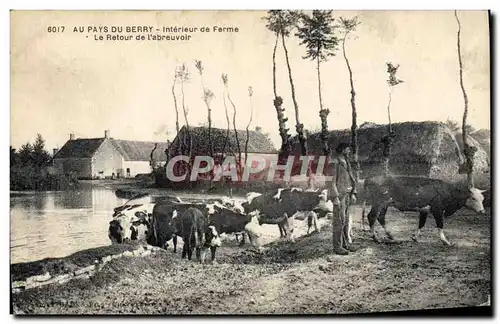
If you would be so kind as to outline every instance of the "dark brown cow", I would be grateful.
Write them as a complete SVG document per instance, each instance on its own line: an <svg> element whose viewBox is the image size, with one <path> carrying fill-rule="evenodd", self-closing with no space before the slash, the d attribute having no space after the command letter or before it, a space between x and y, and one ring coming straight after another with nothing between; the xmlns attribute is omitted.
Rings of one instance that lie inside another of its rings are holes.
<svg viewBox="0 0 500 324"><path fill-rule="evenodd" d="M215 255L217 247L221 246L220 238L215 226L209 225L209 221L207 217L199 208L189 207L179 215L173 216L170 222L170 226L176 234L182 237L184 243L181 258L187 258L191 260L193 250L196 250L196 257L199 262L204 263L205 259L205 253L209 247L211 251L211 258L212 262L215 262Z"/></svg>

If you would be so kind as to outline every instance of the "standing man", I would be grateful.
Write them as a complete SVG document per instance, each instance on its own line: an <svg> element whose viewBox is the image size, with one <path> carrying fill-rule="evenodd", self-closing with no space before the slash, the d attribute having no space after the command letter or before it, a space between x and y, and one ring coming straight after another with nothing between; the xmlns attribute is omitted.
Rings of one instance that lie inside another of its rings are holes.
<svg viewBox="0 0 500 324"><path fill-rule="evenodd" d="M357 250L349 241L350 237L350 223L349 208L350 204L356 202L357 189L357 185L348 157L351 149L347 143L339 143L335 150L338 155L329 161L332 179L330 190L334 206L332 225L333 225L333 241L334 253L341 255L346 255Z"/></svg>

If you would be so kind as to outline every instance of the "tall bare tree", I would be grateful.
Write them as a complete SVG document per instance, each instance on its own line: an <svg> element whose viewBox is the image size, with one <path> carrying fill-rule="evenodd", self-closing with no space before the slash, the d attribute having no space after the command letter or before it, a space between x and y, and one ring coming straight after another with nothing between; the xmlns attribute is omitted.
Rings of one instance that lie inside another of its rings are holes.
<svg viewBox="0 0 500 324"><path fill-rule="evenodd" d="M325 109L323 105L321 83L320 63L327 61L329 57L334 56L339 42L338 38L334 35L334 19L332 16L332 10L313 10L312 16L301 14L301 23L296 34L300 40L300 45L305 45L307 49L306 55L302 58L316 62L317 76L318 80L318 92L320 109L319 114L321 121L321 139L323 143L323 153L328 156L330 152L328 141L328 128L327 117L330 113L329 109Z"/></svg>
<svg viewBox="0 0 500 324"><path fill-rule="evenodd" d="M289 130L286 126L286 123L289 119L284 116L285 108L282 107L283 101L282 97L277 95L276 76L276 52L279 39L284 28L288 23L282 10L269 10L267 14L263 19L266 20L266 27L277 36L276 37L272 55L273 69L273 89L274 97L273 104L276 109L280 136L282 142L279 154L279 161L286 160L291 152L290 137Z"/></svg>
<svg viewBox="0 0 500 324"><path fill-rule="evenodd" d="M475 147L469 145L468 140L467 124L468 110L468 97L464 86L463 77L463 66L461 54L461 25L456 9L454 12L458 27L457 36L457 52L458 56L459 70L460 86L462 91L464 102L464 110L462 124L462 132L463 150L465 157L466 168L467 176L467 182L469 187L472 188L474 187L473 171L474 163L474 156L477 150Z"/></svg>
<svg viewBox="0 0 500 324"><path fill-rule="evenodd" d="M178 70L178 66L176 66L174 73L174 78L171 89L172 94L174 102L175 113L176 117L176 134L179 134L180 129L179 118L179 111L177 99L175 89L179 76ZM165 149L165 153L167 156L167 161L170 157L170 146ZM181 150L181 146L177 145L176 154L179 154Z"/></svg>
<svg viewBox="0 0 500 324"><path fill-rule="evenodd" d="M176 95L175 90L175 86L176 86L179 75L178 72L178 68L177 65L174 74L174 78L171 89L173 97L174 102L174 106L176 115L176 130L177 134L178 134L180 130L179 119L179 112Z"/></svg>
<svg viewBox="0 0 500 324"><path fill-rule="evenodd" d="M227 124L226 135L224 141L224 143L222 149L222 150L223 155L226 151L227 144L229 140L230 132L230 119L226 101L227 91L227 87L226 85L228 81L227 74L222 74L221 77L222 81L224 85L223 104L224 104L226 120ZM224 155L222 158L224 159Z"/></svg>
<svg viewBox="0 0 500 324"><path fill-rule="evenodd" d="M299 108L296 96L291 67L288 52L286 45L285 37L289 37L292 30L296 27L300 17L300 13L298 11L286 10L282 12L283 21L282 19L281 29L280 33L282 41L288 73L291 90L292 99L294 106L295 111L296 127L296 131L297 133L302 155L307 155L307 146L306 139L304 133L304 125L300 123Z"/></svg>
<svg viewBox="0 0 500 324"><path fill-rule="evenodd" d="M354 17L350 19L347 19L341 16L340 21L341 26L344 31L344 35L342 39L342 48L343 54L349 74L349 78L351 91L351 100L350 100L352 112L351 137L351 147L353 155L353 159L355 171L355 178L357 182L359 179L360 168L359 159L359 150L357 128L357 116L356 103L355 98L356 94L354 86L353 73L346 51L346 41L348 37L349 33L354 32L357 26L361 24L358 20L358 17Z"/></svg>
<svg viewBox="0 0 500 324"><path fill-rule="evenodd" d="M188 68L185 63L183 63L177 73L179 81L180 79L182 100L181 100L183 111L185 121L186 131L186 136L182 139L184 148L187 148L187 152L183 152L183 154L186 154L191 157L192 155L192 138L188 118L189 109L186 104L185 99L184 84L190 81L191 76ZM188 175L187 180L190 174L191 168L191 163L188 163L187 167Z"/></svg>
<svg viewBox="0 0 500 324"><path fill-rule="evenodd" d="M241 179L241 172L242 166L241 168L242 155L240 143L238 133L236 126L236 114L237 112L236 107L230 96L228 85L228 79L227 75L224 75L223 80L224 85L226 89L226 93L228 101L229 101L233 108L233 120L232 118L234 134L235 134L236 145L238 153L238 157L236 163L238 178L239 179Z"/></svg>
<svg viewBox="0 0 500 324"><path fill-rule="evenodd" d="M202 61L196 60L195 61L195 66L199 72L203 94L203 100L207 108L208 116L207 114L208 126L208 132L209 152L212 159L214 155L213 146L211 135L212 129L211 106L210 106L212 99L213 101L214 96L213 92L209 89L205 87L203 80L203 70Z"/></svg>
<svg viewBox="0 0 500 324"><path fill-rule="evenodd" d="M248 123L246 127L246 132L245 149L245 166L248 160L248 146L250 134L249 128L253 118L253 101L252 103L253 90L251 86L248 87L248 92L250 107L250 118Z"/></svg>
<svg viewBox="0 0 500 324"><path fill-rule="evenodd" d="M389 175L389 163L391 148L394 138L394 133L392 127L391 115L390 108L392 97L393 88L404 81L397 78L396 74L400 65L395 65L390 62L386 62L388 75L389 73L389 78L387 82L389 86L389 95L387 108L388 120L388 134L381 139L384 145L384 149L383 153L384 157L384 169L385 175Z"/></svg>

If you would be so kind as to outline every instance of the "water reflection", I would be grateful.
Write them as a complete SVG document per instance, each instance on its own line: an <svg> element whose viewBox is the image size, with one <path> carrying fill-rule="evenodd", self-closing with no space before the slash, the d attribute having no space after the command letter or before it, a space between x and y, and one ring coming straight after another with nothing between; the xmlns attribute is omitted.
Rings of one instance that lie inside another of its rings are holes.
<svg viewBox="0 0 500 324"><path fill-rule="evenodd" d="M59 257L68 255L82 249L106 245L110 244L107 234L108 224L111 218L113 208L126 201L116 197L114 190L103 188L89 188L77 191L47 192L10 197L11 213L11 263L24 262L42 259L48 257Z"/></svg>

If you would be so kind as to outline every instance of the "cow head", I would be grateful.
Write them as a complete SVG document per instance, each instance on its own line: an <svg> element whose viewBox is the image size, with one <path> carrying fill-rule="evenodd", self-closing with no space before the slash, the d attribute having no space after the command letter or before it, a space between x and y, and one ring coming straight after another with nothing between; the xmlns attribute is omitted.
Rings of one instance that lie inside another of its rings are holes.
<svg viewBox="0 0 500 324"><path fill-rule="evenodd" d="M109 222L108 235L108 236L112 243L116 243L121 244L123 241L123 229L118 220L115 219Z"/></svg>
<svg viewBox="0 0 500 324"><path fill-rule="evenodd" d="M177 210L175 208L172 212L172 216L168 224L174 233L176 233L180 231L180 224L181 226L179 214Z"/></svg>
<svg viewBox="0 0 500 324"><path fill-rule="evenodd" d="M123 214L121 213L110 222L109 221L108 236L113 243L117 242L116 243L120 244L132 240L132 233L135 227L133 226L140 220L134 215L130 216L129 214Z"/></svg>
<svg viewBox="0 0 500 324"><path fill-rule="evenodd" d="M211 225L209 226L208 226L205 232L205 238L206 242L209 246L216 247L220 247L221 245L221 241L220 236L215 226Z"/></svg>
<svg viewBox="0 0 500 324"><path fill-rule="evenodd" d="M483 193L487 190L482 190L475 188L470 188L468 192L468 195L465 206L470 209L476 212L481 214L485 214L483 203L484 198Z"/></svg>
<svg viewBox="0 0 500 324"><path fill-rule="evenodd" d="M318 198L318 203L316 207L315 206L313 210L319 210L327 212L333 212L333 203L332 201L328 199L328 191L329 190L325 189L321 191L321 193L317 196Z"/></svg>

